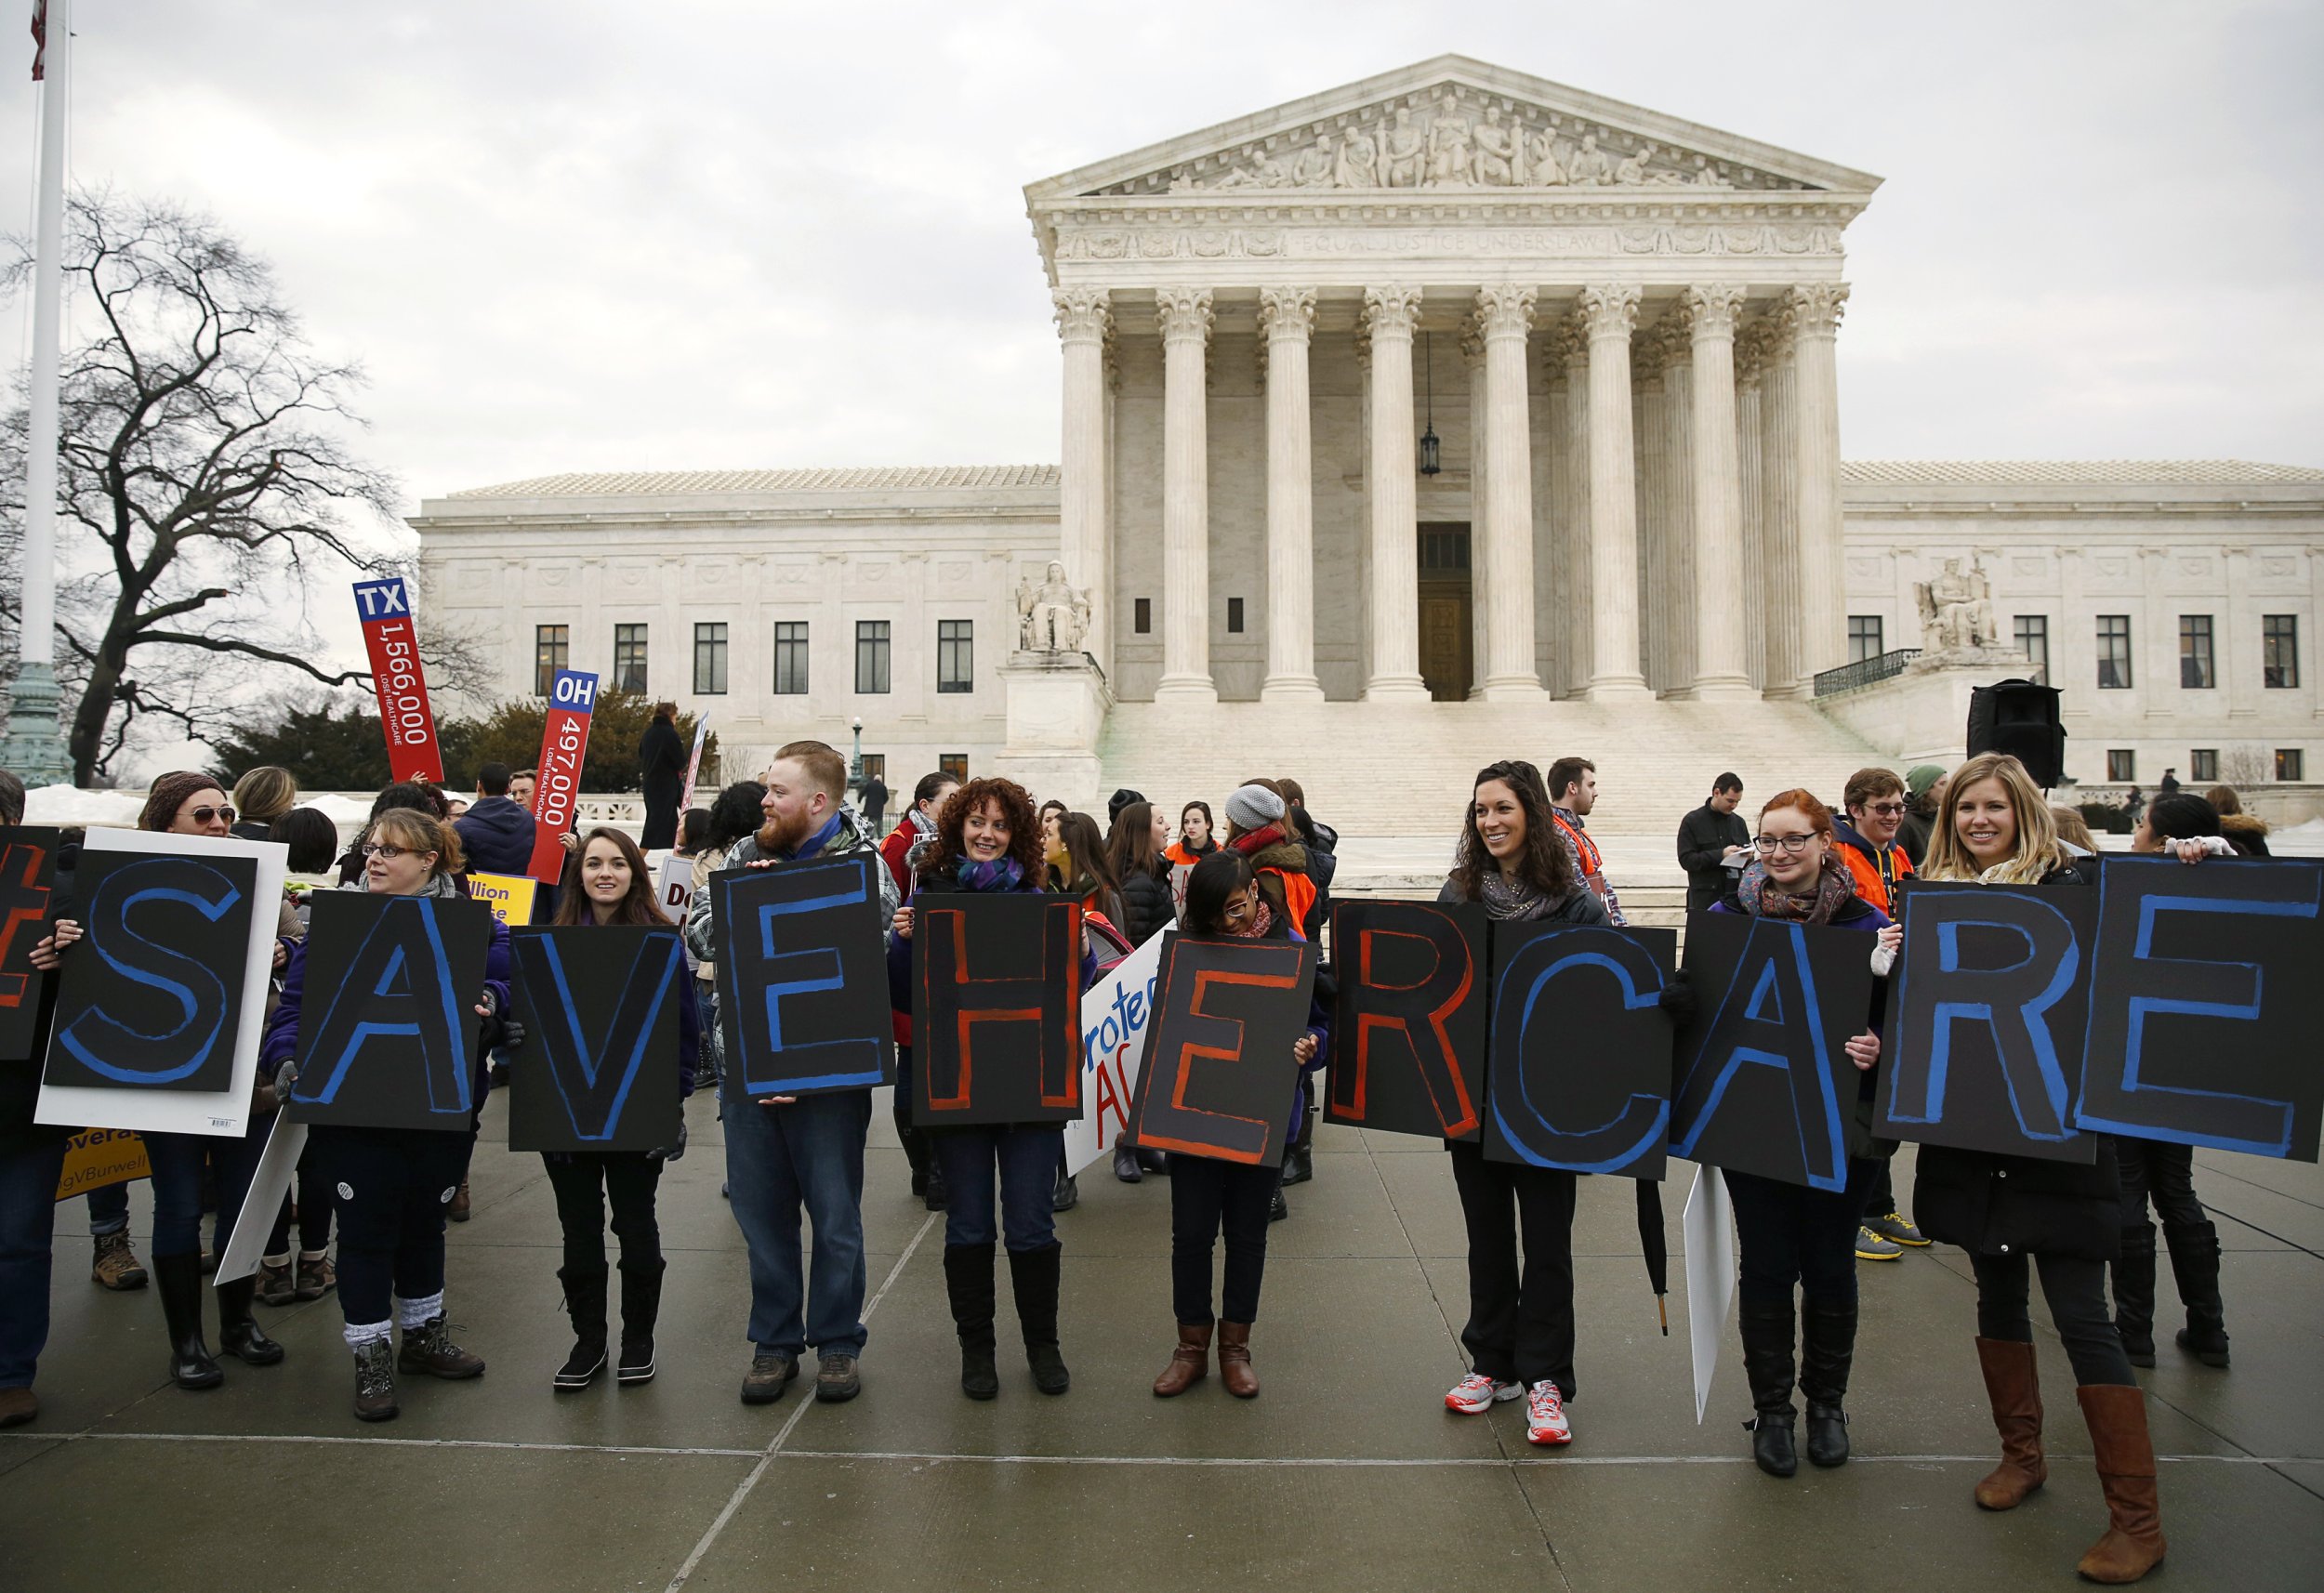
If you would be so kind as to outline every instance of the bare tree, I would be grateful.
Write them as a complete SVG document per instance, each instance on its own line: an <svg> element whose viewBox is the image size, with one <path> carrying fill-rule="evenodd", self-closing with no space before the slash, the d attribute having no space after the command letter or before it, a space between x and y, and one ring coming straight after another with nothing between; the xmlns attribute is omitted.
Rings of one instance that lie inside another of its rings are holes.
<svg viewBox="0 0 2324 1593"><path fill-rule="evenodd" d="M370 680L366 672L332 668L309 611L318 582L403 571L410 557L395 528L396 482L355 456L346 440L363 425L349 402L363 381L359 366L324 360L310 349L266 264L208 219L174 208L82 192L70 204L66 288L87 336L64 351L58 612L59 672L70 704L68 742L76 784L103 775L141 718L173 720L187 737L212 742L246 723L268 678L286 674L333 686ZM26 419L20 405L0 438L0 481L20 496ZM0 286L11 294L30 281L30 245L17 239ZM456 652L429 659L432 675L456 685L469 665ZM20 617L13 575L0 597L0 632L12 632ZM21 539L21 504L10 504L0 538Z"/></svg>
<svg viewBox="0 0 2324 1593"><path fill-rule="evenodd" d="M2219 757L2219 776L2222 782L2242 790L2265 783L2272 777L2273 766L2267 749L2260 744L2245 742L2222 749Z"/></svg>

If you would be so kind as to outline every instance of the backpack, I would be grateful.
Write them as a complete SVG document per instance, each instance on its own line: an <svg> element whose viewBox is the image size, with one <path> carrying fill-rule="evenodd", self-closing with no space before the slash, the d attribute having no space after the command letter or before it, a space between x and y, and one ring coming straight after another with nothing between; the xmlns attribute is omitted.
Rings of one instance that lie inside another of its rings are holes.
<svg viewBox="0 0 2324 1593"><path fill-rule="evenodd" d="M1084 947L1095 959L1094 977L1100 978L1129 957L1135 949L1125 935L1099 911L1085 908L1082 915Z"/></svg>

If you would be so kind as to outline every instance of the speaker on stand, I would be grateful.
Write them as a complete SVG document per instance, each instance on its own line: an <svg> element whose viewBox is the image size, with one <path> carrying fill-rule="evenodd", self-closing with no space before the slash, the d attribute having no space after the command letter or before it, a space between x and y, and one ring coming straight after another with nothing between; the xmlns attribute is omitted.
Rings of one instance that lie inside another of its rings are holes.
<svg viewBox="0 0 2324 1593"><path fill-rule="evenodd" d="M1989 752L2014 756L2026 768L2037 785L2045 791L2054 788L2062 778L2065 732L2060 722L2060 690L2021 678L2012 678L1973 689L1967 726L1966 755L1973 757Z"/></svg>

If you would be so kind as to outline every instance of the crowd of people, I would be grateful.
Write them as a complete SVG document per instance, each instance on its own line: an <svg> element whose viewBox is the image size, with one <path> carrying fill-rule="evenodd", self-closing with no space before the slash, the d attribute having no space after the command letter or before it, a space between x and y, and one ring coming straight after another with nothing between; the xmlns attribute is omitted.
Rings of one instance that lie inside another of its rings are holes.
<svg viewBox="0 0 2324 1593"><path fill-rule="evenodd" d="M1000 779L928 774L885 835L849 796L847 762L822 742L797 742L697 809L657 788L654 829L693 870L684 929L693 984L667 1064L681 1096L723 1080L710 875L863 853L878 858L898 1066L895 1114L915 1194L944 1218L944 1271L967 1398L997 1398L997 1261L1003 1253L1031 1382L1048 1396L1071 1389L1059 1323L1063 1250L1057 1219L1079 1196L1055 1125L927 1130L912 1125L911 934L921 897L958 892L1059 892L1083 903L1085 982L1161 930L1327 944L1339 840L1290 778L1248 779L1212 806L1115 791L1103 822ZM2097 1581L2134 1581L2163 1556L2152 1453L2133 1367L2155 1364L2156 1212L2187 1318L2177 1345L2207 1366L2228 1365L2216 1232L2194 1192L2187 1148L2105 1136L2089 1166L1923 1146L1916 1168L1917 1225L1901 1214L1880 1140L1831 1193L1727 1171L1740 1245L1739 1325L1755 1461L1775 1478L1796 1474L1801 1395L1809 1463L1837 1467L1850 1455L1846 1398L1857 1325L1856 1266L1940 1241L1968 1251L1977 1282L1976 1344L2002 1455L1975 1502L2007 1510L2047 1475L2027 1297L2037 1275L2073 1366L2111 1521L2080 1568ZM399 1377L475 1378L485 1361L452 1341L445 1316L445 1223L464 1219L475 1132L315 1127L255 1276L216 1285L217 1338L205 1334L203 1277L233 1229L277 1106L289 1096L306 982L303 891L280 905L255 1110L242 1137L146 1135L153 1208L149 1270L131 1244L125 1184L87 1195L96 1284L160 1296L177 1387L218 1387L221 1356L263 1368L285 1358L252 1309L337 1295L360 1420L396 1416ZM2095 849L2072 810L2054 809L2015 759L1986 755L1954 769L1862 770L1834 807L1802 786L1778 791L1747 819L1741 780L1724 773L1677 831L1689 908L1860 930L1876 976L1895 961L1896 888L1908 878L2088 889ZM869 1088L749 1100L721 1087L723 1186L748 1255L746 1405L777 1402L813 1357L813 1397L838 1402L860 1393L866 1281L863 1210ZM280 843L290 873L317 886L406 896L463 895L471 873L524 874L534 847L533 771L485 764L465 803L429 784L390 784L350 848L281 769L251 770L232 788L196 771L154 781L140 829ZM1334 979L1327 954L1301 1033L1281 1170L1114 1145L1110 1169L1123 1182L1169 1177L1174 1345L1152 1391L1177 1398L1209 1376L1243 1400L1261 1391L1252 1350L1271 1224L1289 1216L1285 1189L1314 1178L1312 1077L1331 1057ZM1444 1400L1459 1415L1522 1400L1532 1443L1568 1444L1575 1393L1574 1173L1488 1160L1473 1142L1446 1145L1469 1240L1468 1369ZM558 1273L574 1342L549 1381L558 1391L650 1380L663 1272L655 1195L664 1166L685 1153L684 1133L656 1152L545 1155L564 1244ZM1438 900L1479 903L1491 921L1623 926L1628 919L1587 823L1600 794L1592 762L1497 760L1477 773ZM34 1419L33 1370L47 1333L53 1198L68 1130L33 1122L52 980L33 1061L0 1063L0 1427ZM532 919L563 926L665 924L646 850L617 826L570 833L563 883L537 897ZM2225 790L2161 793L2142 809L2132 847L2185 861L2265 853L2265 830ZM527 1037L508 1015L508 938L496 924L476 1004L478 1113L496 1073L522 1063ZM54 970L80 941L70 835L33 966ZM1868 1120L1881 1049L1878 999L1849 1046ZM0 775L0 821L22 822L22 785ZM675 731L655 750L657 780L672 772Z"/></svg>

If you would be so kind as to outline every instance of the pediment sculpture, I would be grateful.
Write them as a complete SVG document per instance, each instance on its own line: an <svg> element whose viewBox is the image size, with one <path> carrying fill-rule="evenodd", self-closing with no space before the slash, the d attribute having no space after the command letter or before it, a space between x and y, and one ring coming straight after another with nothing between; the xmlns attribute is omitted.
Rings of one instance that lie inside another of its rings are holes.
<svg viewBox="0 0 2324 1593"><path fill-rule="evenodd" d="M1020 622L1020 651L1047 653L1075 653L1080 651L1090 623L1091 606L1089 593L1069 584L1062 562L1052 560L1048 564L1042 580L1037 585L1029 575L1020 582L1015 594Z"/></svg>

